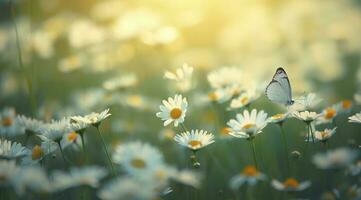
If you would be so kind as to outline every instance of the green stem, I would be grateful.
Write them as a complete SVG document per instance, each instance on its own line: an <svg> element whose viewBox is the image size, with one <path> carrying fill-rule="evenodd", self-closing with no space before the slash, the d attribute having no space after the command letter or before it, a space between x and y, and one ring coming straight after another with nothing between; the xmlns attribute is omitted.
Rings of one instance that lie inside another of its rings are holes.
<svg viewBox="0 0 361 200"><path fill-rule="evenodd" d="M59 140L58 142L57 140L57 143L59 147L63 160L64 163L66 168L68 168L68 165L66 160L65 155L63 151L62 147Z"/></svg>
<svg viewBox="0 0 361 200"><path fill-rule="evenodd" d="M253 154L254 163L256 167L256 169L258 169L258 165L257 161L256 154L255 146L254 139L250 139L250 143Z"/></svg>
<svg viewBox="0 0 361 200"><path fill-rule="evenodd" d="M86 154L86 148L84 138L84 132L81 132L80 135L82 144L82 148L85 159L86 164L88 160L87 152Z"/></svg>
<svg viewBox="0 0 361 200"><path fill-rule="evenodd" d="M284 150L286 154L287 167L288 173L288 175L289 177L291 172L290 167L290 163L289 159L288 146L285 132L283 127L284 126L280 124L280 126L282 138L284 145Z"/></svg>
<svg viewBox="0 0 361 200"><path fill-rule="evenodd" d="M188 130L184 124L185 123L180 123L180 125L182 128L184 132L188 132Z"/></svg>
<svg viewBox="0 0 361 200"><path fill-rule="evenodd" d="M16 42L18 57L19 67L20 65L21 70L23 70L27 84L29 94L31 109L32 109L32 113L34 116L37 109L36 108L36 103L35 96L33 93L33 86L31 78L30 79L29 75L26 75L26 70L24 66L21 51L21 47L20 42L18 29L15 21L16 15L16 13L14 7L12 3L12 0L9 0L9 5L11 13L11 21L14 27Z"/></svg>
<svg viewBox="0 0 361 200"><path fill-rule="evenodd" d="M109 154L108 151L107 146L103 137L100 131L99 130L98 126L96 126L97 131L101 139L102 143L102 144L104 148L108 161L111 168L112 174L115 175L114 167Z"/></svg>

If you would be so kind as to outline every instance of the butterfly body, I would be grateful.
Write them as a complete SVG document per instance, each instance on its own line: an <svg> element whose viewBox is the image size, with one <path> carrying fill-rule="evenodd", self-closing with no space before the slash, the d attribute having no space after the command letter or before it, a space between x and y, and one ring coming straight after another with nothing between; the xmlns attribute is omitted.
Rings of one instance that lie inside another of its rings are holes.
<svg viewBox="0 0 361 200"><path fill-rule="evenodd" d="M295 102L292 98L292 92L290 83L287 74L284 69L280 67L276 71L273 77L271 82L267 85L266 90L265 92L268 99L273 102L283 104L287 106L291 105Z"/></svg>

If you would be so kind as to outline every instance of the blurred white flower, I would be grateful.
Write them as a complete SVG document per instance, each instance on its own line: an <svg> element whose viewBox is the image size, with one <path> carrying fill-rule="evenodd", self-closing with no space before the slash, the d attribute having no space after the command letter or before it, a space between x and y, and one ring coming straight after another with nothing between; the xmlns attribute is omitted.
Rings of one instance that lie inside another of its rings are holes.
<svg viewBox="0 0 361 200"><path fill-rule="evenodd" d="M159 150L152 146L146 143L138 142L129 142L131 143L121 144L116 147L112 157L113 162L120 165L127 173L136 176L144 176L144 174L148 174L158 166L163 164L163 157Z"/></svg>
<svg viewBox="0 0 361 200"><path fill-rule="evenodd" d="M199 188L201 183L200 184L201 175L198 173L194 171L188 170L176 170L169 174L169 175L171 179L180 183L197 188Z"/></svg>
<svg viewBox="0 0 361 200"><path fill-rule="evenodd" d="M16 175L13 176L11 181L17 194L20 195L25 195L25 193L29 190L39 193L44 193L51 192L52 190L52 185L47 176L43 168L42 168L38 166L27 166L23 167L17 167L16 170Z"/></svg>
<svg viewBox="0 0 361 200"><path fill-rule="evenodd" d="M337 115L338 113L336 108L334 107L329 107L325 108L320 114L320 117L317 118L316 123L317 124L332 123L334 119Z"/></svg>
<svg viewBox="0 0 361 200"><path fill-rule="evenodd" d="M60 72L67 73L72 72L84 66L85 65L87 61L87 57L83 54L76 54L74 55L70 55L59 60L58 64L58 68Z"/></svg>
<svg viewBox="0 0 361 200"><path fill-rule="evenodd" d="M288 117L289 119L290 113L286 112L288 113L280 113L273 115L272 116L268 118L268 123L272 123L279 124L283 123Z"/></svg>
<svg viewBox="0 0 361 200"><path fill-rule="evenodd" d="M45 157L44 151L42 147L38 145L36 145L31 149L31 153L30 153L22 158L21 163L23 165L34 165L36 164Z"/></svg>
<svg viewBox="0 0 361 200"><path fill-rule="evenodd" d="M164 75L165 78L170 80L174 81L176 89L180 91L181 92L185 92L189 91L192 87L192 79L193 67L188 65L189 64L182 64L184 65L180 68L177 68L175 72L175 73L168 71L165 72Z"/></svg>
<svg viewBox="0 0 361 200"><path fill-rule="evenodd" d="M68 39L71 46L75 48L79 48L86 47L90 45L92 45L103 42L105 40L106 36L106 32L99 26L93 22L89 20L83 19L79 20L77 20L73 22L72 23L68 30Z"/></svg>
<svg viewBox="0 0 361 200"><path fill-rule="evenodd" d="M283 191L292 192L301 191L307 189L309 186L310 188L311 183L310 181L306 181L300 182L294 178L288 178L281 182L280 181L273 179L275 180L272 180L271 184L276 190Z"/></svg>
<svg viewBox="0 0 361 200"><path fill-rule="evenodd" d="M207 77L209 84L210 82L211 87L215 89L224 87L232 85L240 85L242 82L243 72L240 68L236 67L223 67L219 69L217 69L209 73Z"/></svg>
<svg viewBox="0 0 361 200"><path fill-rule="evenodd" d="M346 113L350 112L353 105L353 102L352 101L348 99L345 99L341 101L333 106L337 111L339 113Z"/></svg>
<svg viewBox="0 0 361 200"><path fill-rule="evenodd" d="M64 118L60 120L53 120L49 123L44 124L39 130L40 133L47 138L55 142L61 143L60 142L61 140L66 133L72 132L69 119Z"/></svg>
<svg viewBox="0 0 361 200"><path fill-rule="evenodd" d="M351 116L348 118L350 123L361 123L361 112L359 113L354 114L356 115Z"/></svg>
<svg viewBox="0 0 361 200"><path fill-rule="evenodd" d="M194 151L198 150L211 144L214 143L214 135L211 133L207 133L207 131L201 130L191 130L189 133L189 131L179 134L177 134L174 138L174 139L177 143L190 149Z"/></svg>
<svg viewBox="0 0 361 200"><path fill-rule="evenodd" d="M247 106L260 97L260 93L255 90L248 90L242 93L237 97L233 99L232 100L229 107L230 110L239 109Z"/></svg>
<svg viewBox="0 0 361 200"><path fill-rule="evenodd" d="M0 158L7 159L14 159L25 156L29 154L30 154L30 150L19 143L9 141L4 139L0 139Z"/></svg>
<svg viewBox="0 0 361 200"><path fill-rule="evenodd" d="M56 171L52 173L53 183L53 190L57 191L61 191L70 188L80 186L89 186L95 188L99 186L100 184L100 180L104 178L107 174L107 172L104 168L95 166L84 166L86 167L76 168L71 168L69 172L66 172Z"/></svg>
<svg viewBox="0 0 361 200"><path fill-rule="evenodd" d="M236 115L236 119L231 119L227 124L232 130L229 134L235 137L249 139L262 132L262 129L266 126L268 122L267 117L267 113L266 113L262 110L258 112L257 111L256 109L253 109L250 114L248 110L244 110L243 114L238 114Z"/></svg>
<svg viewBox="0 0 361 200"><path fill-rule="evenodd" d="M158 194L154 187L157 183L156 181L152 182L147 181L149 182L142 181L129 177L119 177L106 183L105 185L98 193L99 198L105 200L115 200L124 199L131 200L154 199Z"/></svg>
<svg viewBox="0 0 361 200"><path fill-rule="evenodd" d="M313 162L316 166L317 167L321 169L336 169L346 167L350 165L356 158L358 154L358 152L354 150L351 150L347 148L339 148L334 150L330 150L325 153L318 153L313 156L312 160Z"/></svg>
<svg viewBox="0 0 361 200"><path fill-rule="evenodd" d="M164 126L166 126L173 122L174 122L174 126L177 127L179 123L183 123L184 121L188 105L186 98L183 98L182 95L178 95L176 94L173 98L169 97L168 100L169 101L165 100L162 101L163 105L160 105L159 109L160 107L161 112L156 113L156 116L160 118L164 121Z"/></svg>
<svg viewBox="0 0 361 200"><path fill-rule="evenodd" d="M53 56L55 51L54 46L54 38L46 32L42 30L39 30L32 34L32 45L35 52L42 58L47 59Z"/></svg>
<svg viewBox="0 0 361 200"><path fill-rule="evenodd" d="M236 190L237 190L244 184L254 185L257 184L258 181L261 181L266 179L266 176L262 173L257 170L255 166L251 165L246 165L240 173L232 177L230 181L230 185L231 189Z"/></svg>
<svg viewBox="0 0 361 200"><path fill-rule="evenodd" d="M295 98L294 101L295 101L293 105L289 107L290 111L300 111L311 110L317 108L323 100L320 98L314 93L309 93L308 95L299 97L300 98Z"/></svg>
<svg viewBox="0 0 361 200"><path fill-rule="evenodd" d="M338 127L336 127L332 129L325 129L321 131L315 131L314 134L315 139L321 142L325 142L326 141L336 133L336 128Z"/></svg>
<svg viewBox="0 0 361 200"><path fill-rule="evenodd" d="M110 91L121 90L136 86L138 84L138 80L137 76L133 73L123 75L114 77L103 82L103 88Z"/></svg>
<svg viewBox="0 0 361 200"><path fill-rule="evenodd" d="M225 87L219 88L217 88L217 89L213 91L208 94L208 97L210 101L216 101L219 103L223 103L228 101L235 96L241 93L241 88L237 85L230 85Z"/></svg>
<svg viewBox="0 0 361 200"><path fill-rule="evenodd" d="M359 175L361 171L361 160L358 160L358 161L350 166L347 171L350 175L355 176Z"/></svg>
<svg viewBox="0 0 361 200"><path fill-rule="evenodd" d="M20 127L17 121L15 109L11 108L4 108L0 113L0 135L8 137L12 137L17 135L21 135L24 133L25 129L21 126Z"/></svg>
<svg viewBox="0 0 361 200"><path fill-rule="evenodd" d="M300 120L305 122L306 123L310 123L312 122L321 116L322 115L315 112L305 111L298 112L300 111L296 111L292 113L292 116Z"/></svg>
<svg viewBox="0 0 361 200"><path fill-rule="evenodd" d="M2 185L6 185L10 184L11 178L17 175L16 170L16 161L14 160L0 160L0 178L1 176L0 183Z"/></svg>
<svg viewBox="0 0 361 200"><path fill-rule="evenodd" d="M27 117L23 115L19 115L18 117L17 115L17 121L19 125L25 129L25 131L32 133L30 134L40 133L40 129L44 126L44 122L33 118Z"/></svg>
<svg viewBox="0 0 361 200"><path fill-rule="evenodd" d="M178 38L179 34L178 30L174 27L168 26L164 26L166 27L161 27L158 29L153 31L145 32L145 33L141 35L141 39L145 44L152 45L165 45L169 44L173 42Z"/></svg>

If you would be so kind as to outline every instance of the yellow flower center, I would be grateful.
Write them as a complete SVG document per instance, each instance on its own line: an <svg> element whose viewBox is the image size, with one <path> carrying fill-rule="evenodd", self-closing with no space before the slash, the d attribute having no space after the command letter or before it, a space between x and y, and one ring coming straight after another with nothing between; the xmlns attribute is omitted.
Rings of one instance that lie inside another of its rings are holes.
<svg viewBox="0 0 361 200"><path fill-rule="evenodd" d="M140 158L135 158L131 160L130 164L135 168L141 169L146 167L146 164L144 160Z"/></svg>
<svg viewBox="0 0 361 200"><path fill-rule="evenodd" d="M67 140L72 142L75 141L76 137L77 139L77 133L73 131L73 132L68 133L67 136Z"/></svg>
<svg viewBox="0 0 361 200"><path fill-rule="evenodd" d="M251 165L248 165L243 169L242 174L248 176L256 176L258 173L257 169L255 167Z"/></svg>
<svg viewBox="0 0 361 200"><path fill-rule="evenodd" d="M156 177L160 179L164 179L167 175L167 173L163 170L156 170L155 175Z"/></svg>
<svg viewBox="0 0 361 200"><path fill-rule="evenodd" d="M136 95L132 95L128 97L128 100L130 104L135 105L141 105L142 102L140 96Z"/></svg>
<svg viewBox="0 0 361 200"><path fill-rule="evenodd" d="M295 179L293 178L290 178L286 179L283 183L283 184L286 188L287 187L295 188L299 186L299 182Z"/></svg>
<svg viewBox="0 0 361 200"><path fill-rule="evenodd" d="M320 134L322 138L324 138L328 136L328 133L324 131L320 131Z"/></svg>
<svg viewBox="0 0 361 200"><path fill-rule="evenodd" d="M208 98L212 101L216 101L218 98L218 96L216 92L209 92L208 94Z"/></svg>
<svg viewBox="0 0 361 200"><path fill-rule="evenodd" d="M249 129L255 127L255 124L251 123L247 123L243 125L242 128L247 129Z"/></svg>
<svg viewBox="0 0 361 200"><path fill-rule="evenodd" d="M182 114L182 110L178 108L174 108L170 111L170 115L172 119L178 119Z"/></svg>
<svg viewBox="0 0 361 200"><path fill-rule="evenodd" d="M273 119L280 119L285 116L283 115L285 114L280 113L278 114L276 114L270 117Z"/></svg>
<svg viewBox="0 0 361 200"><path fill-rule="evenodd" d="M40 146L39 145L35 145L32 150L32 152L31 156L32 160L36 160L42 157L43 153L43 152Z"/></svg>
<svg viewBox="0 0 361 200"><path fill-rule="evenodd" d="M241 98L240 101L242 104L247 104L249 99L247 96L245 96Z"/></svg>
<svg viewBox="0 0 361 200"><path fill-rule="evenodd" d="M195 147L199 145L200 147L202 145L201 141L197 140L190 140L188 143L190 146Z"/></svg>
<svg viewBox="0 0 361 200"><path fill-rule="evenodd" d="M1 124L4 126L11 126L13 122L11 118L9 117L3 117L1 120Z"/></svg>
<svg viewBox="0 0 361 200"><path fill-rule="evenodd" d="M336 113L336 110L333 108L330 107L325 109L325 113L324 117L327 119L330 119L334 117Z"/></svg>
<svg viewBox="0 0 361 200"><path fill-rule="evenodd" d="M232 130L228 127L224 127L220 129L221 136L222 135L229 135L229 134L231 131Z"/></svg>
<svg viewBox="0 0 361 200"><path fill-rule="evenodd" d="M352 103L352 101L350 100L345 100L341 101L342 108L346 109L351 107Z"/></svg>

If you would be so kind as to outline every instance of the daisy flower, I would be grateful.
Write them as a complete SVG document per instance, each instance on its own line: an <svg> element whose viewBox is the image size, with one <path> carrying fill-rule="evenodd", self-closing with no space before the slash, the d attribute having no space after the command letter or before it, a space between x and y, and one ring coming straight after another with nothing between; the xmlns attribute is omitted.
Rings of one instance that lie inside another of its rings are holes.
<svg viewBox="0 0 361 200"><path fill-rule="evenodd" d="M45 123L39 120L27 117L23 115L19 115L21 116L17 116L17 121L19 125L20 126L24 128L27 133L32 134L40 133L40 130L41 128L44 124Z"/></svg>
<svg viewBox="0 0 361 200"><path fill-rule="evenodd" d="M156 182L146 182L134 179L134 178L125 176L127 177L120 177L110 181L107 183L105 185L98 193L99 198L103 200L110 200L127 199L131 200L146 199L155 199L158 195L153 185L158 183Z"/></svg>
<svg viewBox="0 0 361 200"><path fill-rule="evenodd" d="M323 142L325 142L336 133L336 128L338 127L336 127L332 129L325 129L322 131L315 131L314 136L316 140Z"/></svg>
<svg viewBox="0 0 361 200"><path fill-rule="evenodd" d="M253 109L250 114L248 110L244 110L243 114L238 114L236 115L236 119L231 119L227 124L232 130L229 134L235 137L249 139L262 132L262 130L267 124L268 123L267 118L267 113L266 113L262 110L258 112L257 111L256 109Z"/></svg>
<svg viewBox="0 0 361 200"><path fill-rule="evenodd" d="M0 113L0 135L5 136L13 136L20 135L24 133L24 128L18 124L16 118L16 114L15 109L11 108L4 108Z"/></svg>
<svg viewBox="0 0 361 200"><path fill-rule="evenodd" d="M221 87L223 88L218 88L208 94L208 97L210 101L215 101L219 103L223 103L228 101L234 97L235 96L240 94L241 90L241 88L237 85L229 85L231 86Z"/></svg>
<svg viewBox="0 0 361 200"><path fill-rule="evenodd" d="M276 190L283 191L292 192L301 191L307 189L309 186L310 188L311 183L310 181L306 181L300 182L296 179L294 178L288 178L281 182L280 181L273 179L275 180L272 180L271 184Z"/></svg>
<svg viewBox="0 0 361 200"><path fill-rule="evenodd" d="M240 85L242 82L242 78L243 72L240 68L234 67L221 67L223 68L217 69L209 73L207 77L208 81L210 84L212 88L220 88L236 84Z"/></svg>
<svg viewBox="0 0 361 200"><path fill-rule="evenodd" d="M189 133L189 131L178 134L174 137L174 139L177 143L190 149L194 151L198 150L211 144L214 143L214 135L211 133L207 133L207 131L201 130L191 130Z"/></svg>
<svg viewBox="0 0 361 200"><path fill-rule="evenodd" d="M164 100L162 101L163 105L160 105L160 108L161 112L156 113L156 116L160 118L164 121L164 126L166 126L173 122L174 122L174 126L177 127L179 123L183 123L185 118L186 113L188 104L186 98L183 98L182 95L175 95L174 98L168 97L168 101Z"/></svg>
<svg viewBox="0 0 361 200"><path fill-rule="evenodd" d="M335 117L336 117L337 113L337 109L333 107L328 107L324 109L320 115L320 116L316 121L317 124L321 124L328 123L332 122Z"/></svg>
<svg viewBox="0 0 361 200"><path fill-rule="evenodd" d="M12 184L17 194L21 196L21 195L25 195L25 193L29 190L34 192L41 193L51 192L53 188L52 189L52 185L45 172L44 169L38 166L26 166L24 167L17 167L16 170L16 175L12 177Z"/></svg>
<svg viewBox="0 0 361 200"><path fill-rule="evenodd" d="M38 145L36 145L31 149L31 153L23 158L21 164L24 165L33 165L38 163L44 156L44 151L42 147Z"/></svg>
<svg viewBox="0 0 361 200"><path fill-rule="evenodd" d="M361 112L356 114L352 116L351 116L348 118L350 123L361 123Z"/></svg>
<svg viewBox="0 0 361 200"><path fill-rule="evenodd" d="M126 89L132 87L133 87L138 84L138 79L136 75L134 74L125 74L127 75L117 76L115 77L105 81L104 83L103 81L103 88L107 90L112 91Z"/></svg>
<svg viewBox="0 0 361 200"><path fill-rule="evenodd" d="M230 181L230 186L233 190L237 190L239 188L244 184L254 185L257 184L258 181L265 180L266 178L266 176L262 173L257 170L255 166L251 165L246 165L240 173L232 177Z"/></svg>
<svg viewBox="0 0 361 200"><path fill-rule="evenodd" d="M268 118L268 123L282 124L285 120L289 117L290 113L277 113L279 114L275 114Z"/></svg>
<svg viewBox="0 0 361 200"><path fill-rule="evenodd" d="M59 143L65 134L71 132L71 126L69 120L65 118L61 119L63 120L54 120L50 123L48 123L42 126L39 130L40 133L51 140Z"/></svg>
<svg viewBox="0 0 361 200"><path fill-rule="evenodd" d="M70 169L69 173L58 171L53 172L52 176L53 178L53 186L55 191L59 191L74 187L88 185L86 186L90 186L94 188L98 187L99 185L100 180L106 176L107 172L104 168L95 166L85 166L87 167L78 168L74 168Z"/></svg>
<svg viewBox="0 0 361 200"><path fill-rule="evenodd" d="M346 167L350 165L356 158L358 154L357 151L348 149L349 148L339 148L334 150L330 150L324 153L317 153L317 154L313 156L312 160L313 162L318 168L323 169L336 169Z"/></svg>
<svg viewBox="0 0 361 200"><path fill-rule="evenodd" d="M25 156L29 154L30 153L29 149L28 149L20 144L15 142L13 143L10 141L4 139L0 139L0 158L10 159L14 159L16 158Z"/></svg>
<svg viewBox="0 0 361 200"><path fill-rule="evenodd" d="M347 99L345 99L341 101L335 105L335 109L336 108L338 112L343 113L349 112L351 109L353 104L351 100Z"/></svg>
<svg viewBox="0 0 361 200"><path fill-rule="evenodd" d="M115 151L112 157L113 162L119 165L129 174L135 176L139 176L143 175L147 173L151 170L164 163L163 156L159 150L152 146L146 143L138 142L139 141L118 145L115 149Z"/></svg>
<svg viewBox="0 0 361 200"><path fill-rule="evenodd" d="M237 97L233 99L232 100L228 109L231 110L239 109L245 107L249 105L259 97L260 97L260 93L259 93L254 90L249 90L247 91L242 93Z"/></svg>
<svg viewBox="0 0 361 200"><path fill-rule="evenodd" d="M293 117L294 117L300 120L305 122L306 123L310 123L315 120L321 116L322 115L315 112L306 111L298 112L300 111L296 111L292 113Z"/></svg>
<svg viewBox="0 0 361 200"><path fill-rule="evenodd" d="M308 95L300 97L301 98L295 98L295 102L291 107L290 105L290 110L293 111L304 111L309 109L313 109L317 107L323 100L320 98L314 93L309 93Z"/></svg>
<svg viewBox="0 0 361 200"><path fill-rule="evenodd" d="M182 64L184 65L180 68L176 69L175 73L168 71L165 72L164 77L164 78L175 81L175 86L178 90L182 92L186 92L190 90L192 87L192 79L193 67L192 67L187 64Z"/></svg>
<svg viewBox="0 0 361 200"><path fill-rule="evenodd" d="M99 113L93 112L93 113L83 116L75 116L71 117L71 120L77 123L83 123L95 126L99 126L101 122L111 115L109 112L110 109L109 108Z"/></svg>

